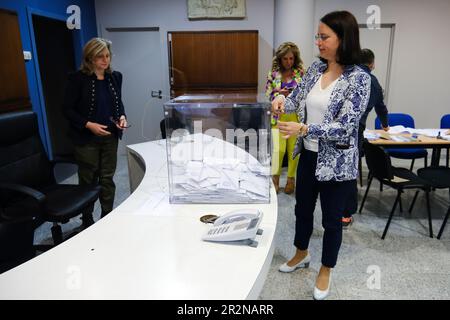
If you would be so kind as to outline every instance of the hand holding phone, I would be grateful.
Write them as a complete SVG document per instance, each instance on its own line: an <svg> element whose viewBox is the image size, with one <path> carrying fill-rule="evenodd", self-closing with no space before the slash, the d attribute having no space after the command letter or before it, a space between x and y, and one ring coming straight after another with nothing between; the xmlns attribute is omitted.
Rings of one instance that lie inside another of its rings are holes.
<svg viewBox="0 0 450 320"><path fill-rule="evenodd" d="M125 117L121 117L119 120L116 120L112 117L110 117L111 122L115 124L117 128L121 130L126 129L130 127L131 127L130 123L129 125Z"/></svg>

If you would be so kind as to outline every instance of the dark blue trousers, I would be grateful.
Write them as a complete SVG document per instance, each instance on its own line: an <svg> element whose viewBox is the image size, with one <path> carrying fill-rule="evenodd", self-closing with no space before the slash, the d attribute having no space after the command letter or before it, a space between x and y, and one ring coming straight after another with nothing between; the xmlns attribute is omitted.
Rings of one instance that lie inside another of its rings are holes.
<svg viewBox="0 0 450 320"><path fill-rule="evenodd" d="M322 225L324 229L322 256L321 264L332 269L336 265L338 254L342 240L342 215L345 208L349 193L354 192L353 190L356 180L346 181L341 182L331 181L322 182L317 180L315 174L317 163L317 153L309 151L304 149L300 157L297 171L296 190L296 204L295 208L296 220L296 231L294 244L299 250L308 250L310 238L313 232L314 212L317 199L320 193L320 198L322 213Z"/></svg>
<svg viewBox="0 0 450 320"><path fill-rule="evenodd" d="M347 218L352 217L352 215L356 213L358 206L358 195L357 180L353 180L354 182L353 186L352 187L353 191L349 193L346 205L343 212L343 217ZM359 157L363 157L363 142L364 138L363 133L365 129L365 125L361 125L359 126L358 137L358 145Z"/></svg>

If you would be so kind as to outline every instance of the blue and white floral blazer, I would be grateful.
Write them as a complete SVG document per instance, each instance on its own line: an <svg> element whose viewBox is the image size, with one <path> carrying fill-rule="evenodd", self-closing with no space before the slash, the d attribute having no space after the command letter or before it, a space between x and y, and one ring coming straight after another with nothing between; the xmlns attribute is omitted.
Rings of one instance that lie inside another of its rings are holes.
<svg viewBox="0 0 450 320"><path fill-rule="evenodd" d="M332 92L326 113L325 112L323 123L309 124L307 136L318 139L318 157L315 175L319 181L346 181L356 179L358 175L358 127L360 118L367 106L370 94L370 76L355 64L345 68L343 73L338 80ZM315 84L326 69L328 64L316 60L311 66L302 81L286 99L285 104L285 113L297 112L300 122L306 122L306 98ZM303 145L303 137L298 137L293 157L300 153Z"/></svg>

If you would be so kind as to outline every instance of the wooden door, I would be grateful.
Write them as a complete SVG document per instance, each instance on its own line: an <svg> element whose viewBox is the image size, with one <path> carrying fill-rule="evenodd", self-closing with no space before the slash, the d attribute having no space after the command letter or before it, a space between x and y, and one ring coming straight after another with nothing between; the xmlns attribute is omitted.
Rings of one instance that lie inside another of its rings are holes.
<svg viewBox="0 0 450 320"><path fill-rule="evenodd" d="M258 84L258 31L203 31L201 32L168 32L169 56L169 67L172 98L183 94L202 93L256 93Z"/></svg>
<svg viewBox="0 0 450 320"><path fill-rule="evenodd" d="M1 48L0 53L0 113L6 112L14 110L30 108L31 106L26 74L24 58L20 35L19 23L17 13L8 10L0 9L0 44Z"/></svg>

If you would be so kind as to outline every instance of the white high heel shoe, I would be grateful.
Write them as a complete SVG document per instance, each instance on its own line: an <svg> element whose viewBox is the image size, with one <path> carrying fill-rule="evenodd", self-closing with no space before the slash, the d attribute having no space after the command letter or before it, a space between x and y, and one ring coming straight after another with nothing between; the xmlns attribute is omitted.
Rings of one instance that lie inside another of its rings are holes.
<svg viewBox="0 0 450 320"><path fill-rule="evenodd" d="M279 267L279 271L287 273L292 272L299 268L308 268L310 264L310 260L311 260L309 253L308 253L306 257L298 263L293 266L292 267L287 265L287 263L285 263Z"/></svg>
<svg viewBox="0 0 450 320"><path fill-rule="evenodd" d="M314 300L323 300L329 295L331 284L331 280L332 276L330 272L330 274L328 284L328 286L326 290L321 290L316 287L316 286L314 287L313 296Z"/></svg>

